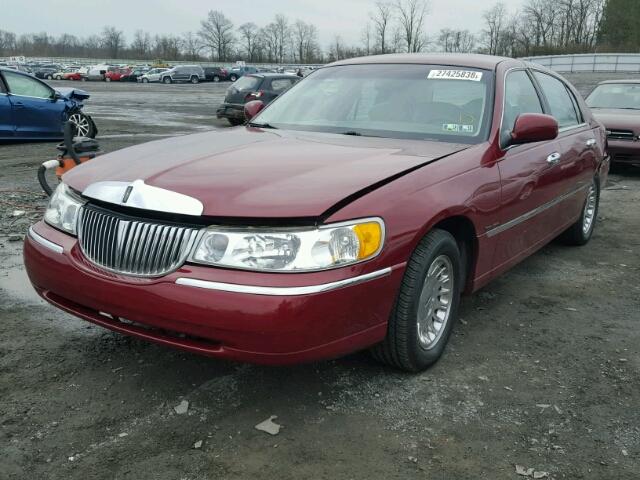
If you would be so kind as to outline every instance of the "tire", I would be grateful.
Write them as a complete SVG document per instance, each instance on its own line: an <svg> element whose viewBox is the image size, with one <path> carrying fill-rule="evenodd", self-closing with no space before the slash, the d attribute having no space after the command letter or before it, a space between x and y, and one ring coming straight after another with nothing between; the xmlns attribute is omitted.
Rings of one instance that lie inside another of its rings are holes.
<svg viewBox="0 0 640 480"><path fill-rule="evenodd" d="M162 78L162 82L165 84L171 84L172 82L172 81L171 77L167 77L169 76Z"/></svg>
<svg viewBox="0 0 640 480"><path fill-rule="evenodd" d="M220 77L216 75L212 77L214 78L212 79L214 83L216 83L220 82Z"/></svg>
<svg viewBox="0 0 640 480"><path fill-rule="evenodd" d="M86 77L82 77L79 79L83 82L86 82L87 80L87 78Z"/></svg>
<svg viewBox="0 0 640 480"><path fill-rule="evenodd" d="M69 121L74 125L74 129L73 136L81 136L91 138L95 138L97 131L96 127L91 118L80 110L75 110L70 113L69 117Z"/></svg>
<svg viewBox="0 0 640 480"><path fill-rule="evenodd" d="M582 246L588 243L592 236L596 225L599 207L600 193L600 183L598 177L594 177L589 187L583 208L579 219L560 236L560 240L567 245L578 246Z"/></svg>
<svg viewBox="0 0 640 480"><path fill-rule="evenodd" d="M199 82L199 78L197 76L193 76L190 78L190 82L193 84L198 84Z"/></svg>
<svg viewBox="0 0 640 480"><path fill-rule="evenodd" d="M228 122L233 126L238 126L244 124L244 121L237 119L227 118Z"/></svg>
<svg viewBox="0 0 640 480"><path fill-rule="evenodd" d="M419 243L408 262L404 277L389 320L387 335L383 342L371 348L371 354L378 361L408 372L419 372L434 364L442 355L457 317L461 291L464 284L464 269L461 253L455 239L450 233L443 230L435 229L428 233ZM423 323L419 321L419 313L424 319ZM433 294L437 288L437 295Z"/></svg>
<svg viewBox="0 0 640 480"><path fill-rule="evenodd" d="M53 80L53 76L52 75L48 75L45 77L49 80Z"/></svg>
<svg viewBox="0 0 640 480"><path fill-rule="evenodd" d="M237 76L235 75L231 75L229 78L231 82L235 82L237 80Z"/></svg>
<svg viewBox="0 0 640 480"><path fill-rule="evenodd" d="M144 78L140 81L142 81L142 83L149 83L149 80L146 78Z"/></svg>

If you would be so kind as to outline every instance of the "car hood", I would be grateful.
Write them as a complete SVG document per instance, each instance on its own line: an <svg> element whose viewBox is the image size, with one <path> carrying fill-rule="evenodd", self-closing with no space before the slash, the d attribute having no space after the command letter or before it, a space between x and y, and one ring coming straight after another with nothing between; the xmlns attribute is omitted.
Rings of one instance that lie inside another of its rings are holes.
<svg viewBox="0 0 640 480"><path fill-rule="evenodd" d="M622 109L592 109L593 116L608 129L612 128L630 130L636 132L640 132L640 110Z"/></svg>
<svg viewBox="0 0 640 480"><path fill-rule="evenodd" d="M467 148L469 145L438 142L358 137L329 134L254 129L241 127L178 137L138 145L101 156L65 174L64 181L76 191L82 192L95 181L127 182L142 181L146 184L195 198L203 204L202 215L217 217L287 218L302 217L318 217L343 199L352 198L423 165Z"/></svg>
<svg viewBox="0 0 640 480"><path fill-rule="evenodd" d="M63 87L61 88L56 88L55 90L66 99L86 100L90 97L89 93L83 90L73 88Z"/></svg>

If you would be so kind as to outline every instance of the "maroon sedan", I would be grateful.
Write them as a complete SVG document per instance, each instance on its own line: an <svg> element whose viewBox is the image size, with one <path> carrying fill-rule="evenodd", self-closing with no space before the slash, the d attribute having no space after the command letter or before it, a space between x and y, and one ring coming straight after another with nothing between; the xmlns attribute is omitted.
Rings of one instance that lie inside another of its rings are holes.
<svg viewBox="0 0 640 480"><path fill-rule="evenodd" d="M608 141L608 146L607 150L611 158L612 163L640 165L640 80L613 80L601 82L587 98L586 103L593 111L595 118L605 125Z"/></svg>
<svg viewBox="0 0 640 480"><path fill-rule="evenodd" d="M604 131L574 89L555 73L516 60L484 56L414 54L369 57L338 62L312 73L251 119L249 125L148 143L108 154L67 172L50 202L43 221L31 227L24 249L25 264L34 287L46 300L65 311L112 330L213 357L269 364L282 364L334 357L369 347L379 360L409 371L425 369L440 357L456 320L461 293L471 293L560 235L573 246L588 243L596 222L600 190L608 174ZM262 108L260 102L247 105L249 117Z"/></svg>

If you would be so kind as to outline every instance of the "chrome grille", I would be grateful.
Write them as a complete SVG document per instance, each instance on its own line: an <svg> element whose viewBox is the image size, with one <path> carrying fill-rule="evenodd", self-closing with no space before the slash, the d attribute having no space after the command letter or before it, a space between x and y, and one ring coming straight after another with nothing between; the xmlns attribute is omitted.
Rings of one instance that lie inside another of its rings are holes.
<svg viewBox="0 0 640 480"><path fill-rule="evenodd" d="M199 229L187 227L163 224L133 219L109 212L85 206L81 212L78 228L78 240L83 253L93 263L108 270L128 275L155 277L169 273L182 265L193 247Z"/></svg>
<svg viewBox="0 0 640 480"><path fill-rule="evenodd" d="M607 130L607 135L609 139L620 140L635 140L635 135L633 131L628 130L612 129Z"/></svg>

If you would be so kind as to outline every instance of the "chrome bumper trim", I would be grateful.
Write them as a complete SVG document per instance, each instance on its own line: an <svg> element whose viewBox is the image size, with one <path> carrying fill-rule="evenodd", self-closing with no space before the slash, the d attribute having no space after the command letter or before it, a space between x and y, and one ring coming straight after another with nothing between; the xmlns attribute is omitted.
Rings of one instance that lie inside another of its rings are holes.
<svg viewBox="0 0 640 480"><path fill-rule="evenodd" d="M33 227L29 227L28 236L37 243L44 247L49 249L57 253L62 254L63 252L63 247L57 244L52 242L41 236L34 231Z"/></svg>
<svg viewBox="0 0 640 480"><path fill-rule="evenodd" d="M187 286L205 289L237 293L274 296L296 296L314 294L333 290L361 283L386 276L391 273L393 268L389 267L377 271L355 277L328 283L316 285L288 287L276 287L258 286L235 284L207 281L190 278L178 278L175 283L179 285Z"/></svg>

